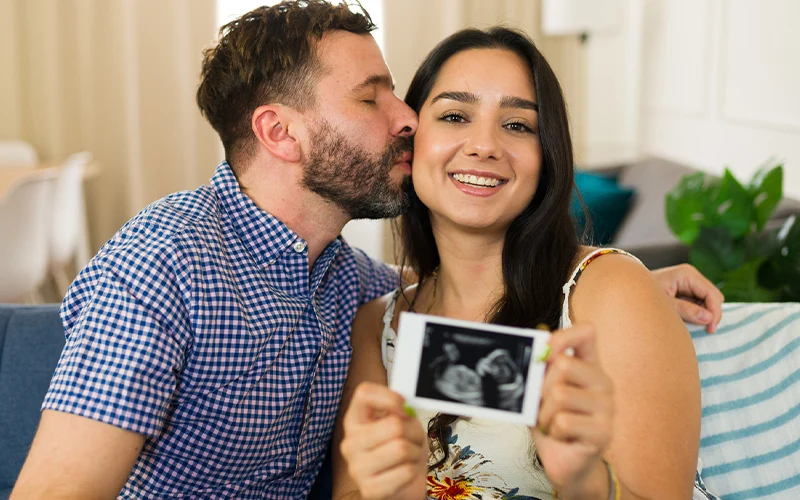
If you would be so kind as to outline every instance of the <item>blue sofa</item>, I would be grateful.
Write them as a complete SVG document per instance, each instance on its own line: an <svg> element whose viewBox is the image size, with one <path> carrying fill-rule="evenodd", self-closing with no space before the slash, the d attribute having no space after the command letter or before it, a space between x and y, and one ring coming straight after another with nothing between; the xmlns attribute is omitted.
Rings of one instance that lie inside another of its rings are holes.
<svg viewBox="0 0 800 500"><path fill-rule="evenodd" d="M690 328L698 358L702 388L703 412L700 455L706 487L724 499L800 499L800 303L784 304L725 304L723 320L716 335L708 335L697 327ZM39 421L39 409L64 343L64 332L58 317L56 305L32 306L0 306L0 500L6 500L22 465ZM330 497L330 467L328 463L309 498L324 499Z"/></svg>
<svg viewBox="0 0 800 500"><path fill-rule="evenodd" d="M0 500L7 499L24 461L39 422L40 407L65 341L63 328L57 313L58 305L27 306L0 305Z"/></svg>
<svg viewBox="0 0 800 500"><path fill-rule="evenodd" d="M40 419L40 408L65 342L64 330L59 317L57 304L26 306L7 304L0 304L0 500L8 499L28 452ZM329 455L325 460L321 473L309 496L311 500L324 500L330 498L332 476Z"/></svg>

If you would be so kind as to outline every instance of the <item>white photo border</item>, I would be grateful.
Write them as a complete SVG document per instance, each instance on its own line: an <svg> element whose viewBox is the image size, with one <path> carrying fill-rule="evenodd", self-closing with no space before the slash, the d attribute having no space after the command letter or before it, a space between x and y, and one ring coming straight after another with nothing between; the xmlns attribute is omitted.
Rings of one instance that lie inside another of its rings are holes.
<svg viewBox="0 0 800 500"><path fill-rule="evenodd" d="M415 409L444 413L532 426L536 424L546 363L545 359L549 350L550 331L538 330L460 320L408 312L401 312L399 319L391 377L390 388L404 397L408 406ZM514 336L532 338L533 348L528 371L521 412L489 408L416 396L422 352L428 323L435 325L450 326L470 329L480 332L495 332Z"/></svg>

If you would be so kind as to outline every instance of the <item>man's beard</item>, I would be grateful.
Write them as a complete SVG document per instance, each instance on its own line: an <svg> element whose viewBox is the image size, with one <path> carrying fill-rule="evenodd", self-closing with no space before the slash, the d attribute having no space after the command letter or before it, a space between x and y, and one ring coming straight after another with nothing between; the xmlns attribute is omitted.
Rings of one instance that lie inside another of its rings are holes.
<svg viewBox="0 0 800 500"><path fill-rule="evenodd" d="M399 137L389 144L381 155L374 155L348 140L342 133L335 129L325 120L321 118L319 127L312 131L311 138L312 147L303 177L303 183L310 190L338 206L353 219L379 219L400 216L409 204L408 196L400 183L394 185L389 173L404 153L413 151L413 140L409 137Z"/></svg>

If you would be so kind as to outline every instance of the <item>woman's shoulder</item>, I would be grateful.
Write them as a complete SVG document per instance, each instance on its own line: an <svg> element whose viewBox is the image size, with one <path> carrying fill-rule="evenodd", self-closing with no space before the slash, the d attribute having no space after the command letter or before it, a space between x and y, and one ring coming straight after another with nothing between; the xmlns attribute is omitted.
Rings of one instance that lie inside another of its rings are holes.
<svg viewBox="0 0 800 500"><path fill-rule="evenodd" d="M628 279L636 276L649 278L650 274L648 270L635 255L621 249L581 246L576 259L575 268L581 271L582 279L586 282L606 282L610 285L624 283Z"/></svg>
<svg viewBox="0 0 800 500"><path fill-rule="evenodd" d="M657 286L650 272L635 256L621 250L590 247L581 247L576 258L574 275L575 283L572 300L577 305L583 302L616 304L627 307L637 304L646 304L656 290L661 295L665 295Z"/></svg>
<svg viewBox="0 0 800 500"><path fill-rule="evenodd" d="M573 319L619 324L623 316L632 322L651 321L666 322L684 328L669 298L653 277L651 272L637 259L625 253L611 253L590 260L591 263L583 268L577 281L570 300Z"/></svg>

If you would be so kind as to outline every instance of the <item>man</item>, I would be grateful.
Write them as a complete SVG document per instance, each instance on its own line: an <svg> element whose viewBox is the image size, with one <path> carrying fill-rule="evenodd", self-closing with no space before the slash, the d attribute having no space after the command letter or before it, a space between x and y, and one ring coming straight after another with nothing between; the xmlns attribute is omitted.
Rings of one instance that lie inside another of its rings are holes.
<svg viewBox="0 0 800 500"><path fill-rule="evenodd" d="M350 357L349 330L356 308L397 286L395 272L337 238L349 219L396 217L404 209L401 181L410 171L411 139L418 123L412 110L393 94L391 75L370 33L374 27L368 16L316 0L260 8L227 25L217 46L206 52L196 101L222 139L228 161L220 165L208 185L161 199L132 219L105 245L74 282L60 310L68 339L44 402L40 428L11 498L304 498L313 483L329 441ZM661 275L664 286L679 287L683 278L708 293L709 285L690 271L678 269Z"/></svg>

